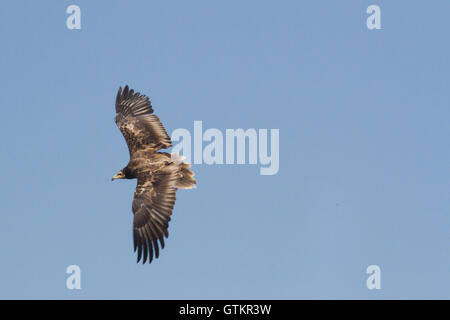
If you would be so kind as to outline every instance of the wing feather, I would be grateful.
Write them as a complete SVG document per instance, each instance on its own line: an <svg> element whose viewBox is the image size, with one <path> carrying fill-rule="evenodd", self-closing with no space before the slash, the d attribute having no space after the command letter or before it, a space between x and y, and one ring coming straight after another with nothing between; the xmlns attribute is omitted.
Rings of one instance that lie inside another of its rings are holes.
<svg viewBox="0 0 450 320"><path fill-rule="evenodd" d="M147 261L151 262L155 258L159 258L160 249L165 247L164 237L168 238L168 228L170 219L176 198L176 190L175 186L178 173L175 164L169 164L166 169L158 171L158 173L152 175L147 172L143 173L138 176L138 182L135 193L132 207L134 215L133 226L133 235L135 246L138 250L138 262L141 260L143 251L143 264Z"/></svg>
<svg viewBox="0 0 450 320"><path fill-rule="evenodd" d="M150 101L148 97L137 92L135 94L133 89L131 91L127 85L123 90L119 88L116 98L116 115L115 122L122 133L125 139L129 149L130 155L139 150L149 148L155 151L162 149L168 148L172 146L172 142L160 120L157 116L153 114L153 109Z"/></svg>

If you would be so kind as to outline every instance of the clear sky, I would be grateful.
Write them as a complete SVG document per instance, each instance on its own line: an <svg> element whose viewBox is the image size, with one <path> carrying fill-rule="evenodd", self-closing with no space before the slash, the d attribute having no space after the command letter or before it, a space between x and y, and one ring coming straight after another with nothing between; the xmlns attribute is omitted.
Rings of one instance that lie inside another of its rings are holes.
<svg viewBox="0 0 450 320"><path fill-rule="evenodd" d="M0 298L43 298L72 299L85 298L188 299L257 298L272 299L331 298L450 298L450 125L449 1L281 1L77 1L4 1L0 13L0 104L2 108L1 147ZM179 190L166 244L159 259L150 265L137 264L132 248L132 198L136 181L111 181L111 177L128 162L128 149L114 122L116 89L125 84L150 96L155 110L170 134L179 127L193 131L194 120L202 120L204 129L267 128L280 130L280 165L278 175L259 175L259 165L193 165L198 183L197 190ZM75 264L81 267L81 290L66 289L66 267ZM73 3L81 7L81 30L68 30L66 8ZM373 3L381 7L381 30L368 30L366 8ZM381 269L381 290L368 290L366 267L377 264Z"/></svg>

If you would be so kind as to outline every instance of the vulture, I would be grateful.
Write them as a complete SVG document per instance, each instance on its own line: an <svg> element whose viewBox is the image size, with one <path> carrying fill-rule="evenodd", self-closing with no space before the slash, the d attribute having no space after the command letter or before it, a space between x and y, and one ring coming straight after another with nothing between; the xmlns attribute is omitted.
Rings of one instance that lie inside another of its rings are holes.
<svg viewBox="0 0 450 320"><path fill-rule="evenodd" d="M153 112L152 106L148 97L132 90L126 85L123 90L121 86L117 94L115 106L116 112L115 122L122 133L128 146L130 159L126 167L120 170L112 179L137 179L137 183L132 204L133 220L133 236L134 250L137 254L137 263L142 259L143 264L159 257L159 250L164 248L164 238L168 238L168 227L175 201L177 188L190 189L195 187L196 181L188 163L183 162L184 158L176 153L171 154L158 151L172 146L172 142L160 120Z"/></svg>

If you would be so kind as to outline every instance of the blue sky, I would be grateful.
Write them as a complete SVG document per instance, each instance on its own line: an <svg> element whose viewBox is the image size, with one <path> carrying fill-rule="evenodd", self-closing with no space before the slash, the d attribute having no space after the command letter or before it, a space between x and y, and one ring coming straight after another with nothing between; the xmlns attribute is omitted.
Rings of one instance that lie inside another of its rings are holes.
<svg viewBox="0 0 450 320"><path fill-rule="evenodd" d="M0 298L113 299L220 299L227 298L284 299L333 299L450 298L450 210L449 86L448 1L327 1L173 1L169 2L119 1L7 1L1 5L0 102L3 112L1 154ZM118 87L126 84L150 96L155 110L169 132L182 127L193 131L193 121L202 120L204 128L278 128L280 132L280 169L277 175L261 176L256 165L193 165L199 183L197 189L179 191L166 246L158 260L150 265L136 264L132 246L132 221L131 204L135 181L110 182L111 177L128 162L128 149L114 122L114 101ZM81 266L82 290L66 289L66 267L73 264ZM381 267L381 290L367 290L365 269L372 263ZM380 5L382 29L369 31L366 26L366 8L372 4ZM73 3L81 7L81 30L66 29L66 8Z"/></svg>

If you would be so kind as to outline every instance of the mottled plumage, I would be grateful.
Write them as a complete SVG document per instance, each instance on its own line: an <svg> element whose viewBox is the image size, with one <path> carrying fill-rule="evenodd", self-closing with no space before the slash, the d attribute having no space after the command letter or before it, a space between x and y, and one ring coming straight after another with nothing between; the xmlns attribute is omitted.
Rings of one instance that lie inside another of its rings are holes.
<svg viewBox="0 0 450 320"><path fill-rule="evenodd" d="M190 169L190 165L183 163L182 158L176 154L170 154L158 151L172 146L171 140L159 119L153 112L149 98L134 91L125 86L124 90L119 89L116 100L116 123L125 138L130 154L130 159L128 165L112 178L137 179L137 184L132 205L132 210L134 215L133 226L134 249L138 253L137 261L150 262L155 258L159 258L159 250L164 248L164 237L168 238L168 225L175 202L177 189L182 188L186 189L193 188L195 183L194 174Z"/></svg>

